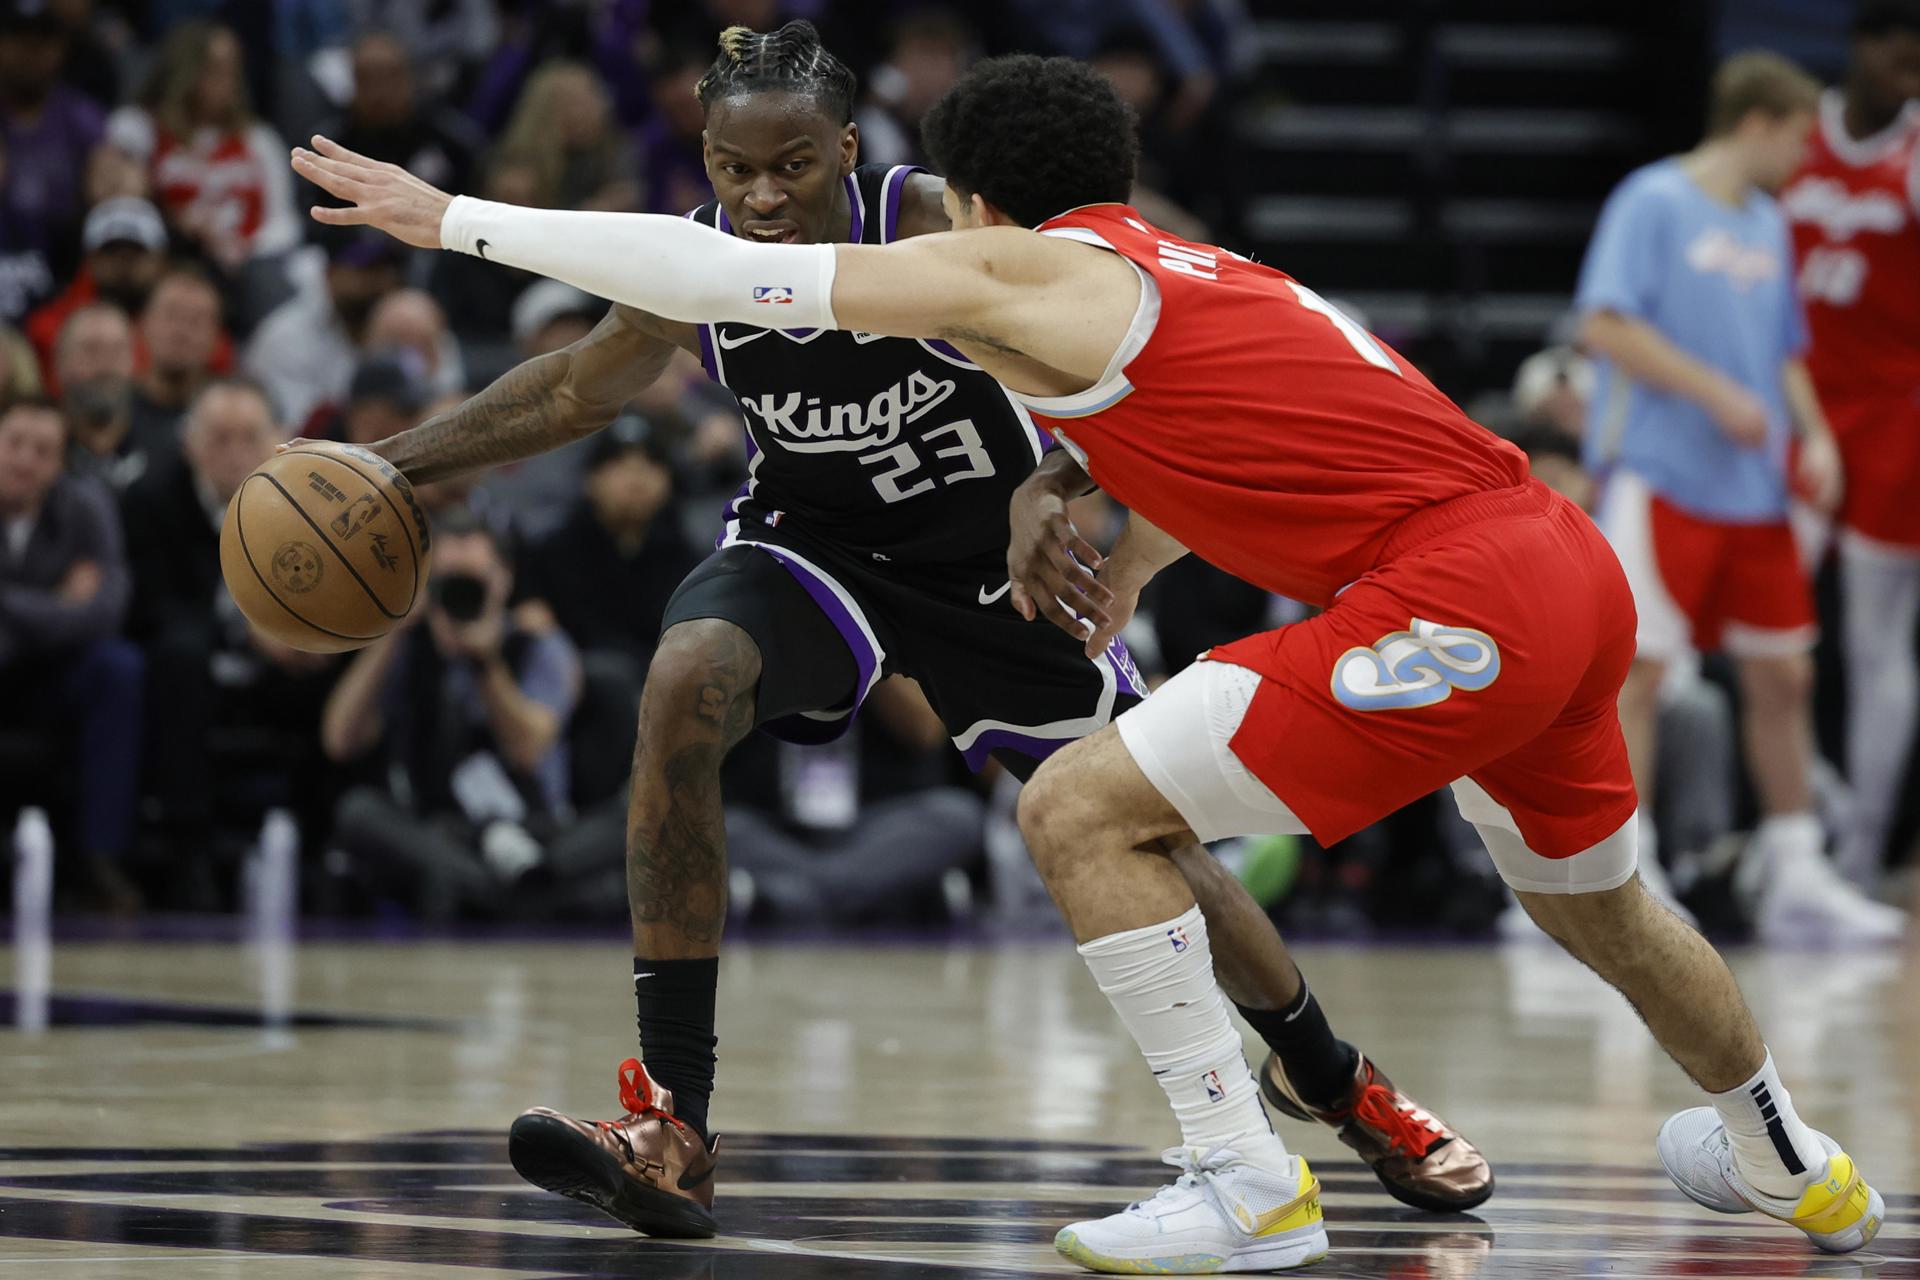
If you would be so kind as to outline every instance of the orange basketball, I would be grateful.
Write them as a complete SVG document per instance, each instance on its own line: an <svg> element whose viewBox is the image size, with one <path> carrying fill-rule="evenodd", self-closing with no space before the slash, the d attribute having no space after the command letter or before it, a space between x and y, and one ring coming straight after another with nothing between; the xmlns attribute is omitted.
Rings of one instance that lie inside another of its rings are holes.
<svg viewBox="0 0 1920 1280"><path fill-rule="evenodd" d="M405 476L376 454L354 445L330 445L320 450L302 449L276 455L247 477L228 505L221 533L221 564L228 589L243 614L261 631L298 650L333 653L358 648L389 632L423 597L431 558L428 520Z"/></svg>

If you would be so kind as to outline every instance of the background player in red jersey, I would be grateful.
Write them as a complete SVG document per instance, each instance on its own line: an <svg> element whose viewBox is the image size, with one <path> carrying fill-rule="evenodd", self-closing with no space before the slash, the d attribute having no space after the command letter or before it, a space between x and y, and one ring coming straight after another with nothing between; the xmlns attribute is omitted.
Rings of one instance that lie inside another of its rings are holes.
<svg viewBox="0 0 1920 1280"><path fill-rule="evenodd" d="M927 144L946 174L952 232L885 246L749 244L678 219L522 209L445 196L393 167L301 152L296 167L351 205L326 220L377 225L413 244L476 252L678 319L754 323L776 306L784 324L951 341L1058 428L1098 483L1134 510L1126 534L1105 563L1064 525L1063 495L1087 481L1069 460L1047 463L1017 495L1010 569L1028 603L1076 631L1091 617L1089 646L1109 641L1148 576L1189 549L1263 587L1326 607L1314 620L1217 649L1139 707L1042 765L1020 806L1026 839L1094 974L1154 1069L1182 1128L1178 1182L1123 1212L1062 1231L1061 1252L1099 1270L1201 1272L1295 1267L1327 1252L1317 1181L1269 1129L1213 976L1204 920L1163 846L1168 838L1292 830L1336 837L1456 778L1502 874L1545 930L1622 991L1713 1103L1669 1120L1658 1143L1670 1175L1688 1196L1723 1212L1761 1211L1790 1222L1828 1251L1858 1250L1877 1232L1885 1206L1837 1144L1800 1122L1730 972L1706 941L1648 898L1634 876L1634 793L1613 705L1633 650L1633 609L1620 566L1586 517L1529 477L1522 454L1472 423L1413 369L1301 284L1224 251L1160 234L1126 205L1135 157L1131 118L1106 82L1071 60L1012 57L980 63L928 117Z"/></svg>
<svg viewBox="0 0 1920 1280"><path fill-rule="evenodd" d="M1879 879L1920 710L1920 661L1913 642L1920 613L1920 359L1920 103L1920 0L1863 0L1855 15L1851 61L1844 85L1823 95L1807 158L1782 191L1781 206L1791 222L1812 346L1806 364L1841 452L1846 489L1838 516L1848 697L1846 768L1854 793L1852 826L1834 855L1842 873L1869 890Z"/></svg>

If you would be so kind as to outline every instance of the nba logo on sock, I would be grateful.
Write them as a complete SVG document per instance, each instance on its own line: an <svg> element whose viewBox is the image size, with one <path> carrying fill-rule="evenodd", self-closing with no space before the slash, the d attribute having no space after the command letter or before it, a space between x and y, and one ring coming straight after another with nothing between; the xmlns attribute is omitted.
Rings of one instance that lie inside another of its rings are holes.
<svg viewBox="0 0 1920 1280"><path fill-rule="evenodd" d="M1217 1070L1207 1072L1202 1078L1209 1102L1219 1102L1224 1100L1226 1096L1223 1084Z"/></svg>
<svg viewBox="0 0 1920 1280"><path fill-rule="evenodd" d="M1166 932L1175 953L1181 953L1187 950L1190 944L1183 927L1176 926L1169 928Z"/></svg>
<svg viewBox="0 0 1920 1280"><path fill-rule="evenodd" d="M780 286L755 286L753 296L753 302L764 304L791 304L793 300L793 291L790 287Z"/></svg>

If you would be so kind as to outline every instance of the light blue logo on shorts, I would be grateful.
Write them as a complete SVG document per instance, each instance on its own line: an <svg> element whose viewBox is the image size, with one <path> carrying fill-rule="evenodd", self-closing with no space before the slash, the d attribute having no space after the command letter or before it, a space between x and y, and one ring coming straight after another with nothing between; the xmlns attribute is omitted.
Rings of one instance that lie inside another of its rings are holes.
<svg viewBox="0 0 1920 1280"><path fill-rule="evenodd" d="M1474 691L1486 688L1500 675L1500 653L1493 639L1484 632L1413 619L1408 630L1391 633L1369 647L1348 649L1335 663L1331 683L1332 695L1346 707L1359 711L1421 708L1445 701L1455 689Z"/></svg>

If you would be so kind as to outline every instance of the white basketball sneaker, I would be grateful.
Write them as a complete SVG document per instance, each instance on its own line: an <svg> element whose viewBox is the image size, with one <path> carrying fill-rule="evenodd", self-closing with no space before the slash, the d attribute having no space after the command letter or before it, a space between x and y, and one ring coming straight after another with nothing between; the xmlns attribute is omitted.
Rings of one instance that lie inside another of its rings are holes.
<svg viewBox="0 0 1920 1280"><path fill-rule="evenodd" d="M1795 1201L1764 1195L1748 1185L1738 1172L1725 1127L1711 1106L1685 1110L1668 1119L1656 1139L1659 1158L1670 1179L1687 1197L1713 1211L1732 1214L1757 1211L1798 1228L1824 1252L1843 1253L1859 1250L1874 1238L1886 1218L1883 1196L1865 1182L1854 1164L1833 1139L1816 1131L1814 1135L1828 1156L1825 1168Z"/></svg>
<svg viewBox="0 0 1920 1280"><path fill-rule="evenodd" d="M1293 1156L1288 1170L1277 1171L1245 1161L1231 1149L1184 1147L1164 1151L1162 1161L1182 1170L1180 1178L1151 1197L1105 1218L1072 1224L1058 1232L1054 1246L1063 1255L1096 1272L1116 1274L1205 1274L1283 1270L1305 1265L1325 1257L1329 1249L1320 1202L1320 1187L1303 1157Z"/></svg>
<svg viewBox="0 0 1920 1280"><path fill-rule="evenodd" d="M1898 942L1907 931L1907 913L1871 899L1840 875L1836 867L1818 851L1784 850L1750 850L1751 869L1745 862L1736 874L1736 889L1744 888L1755 895L1754 924L1758 939L1772 943L1880 944Z"/></svg>

